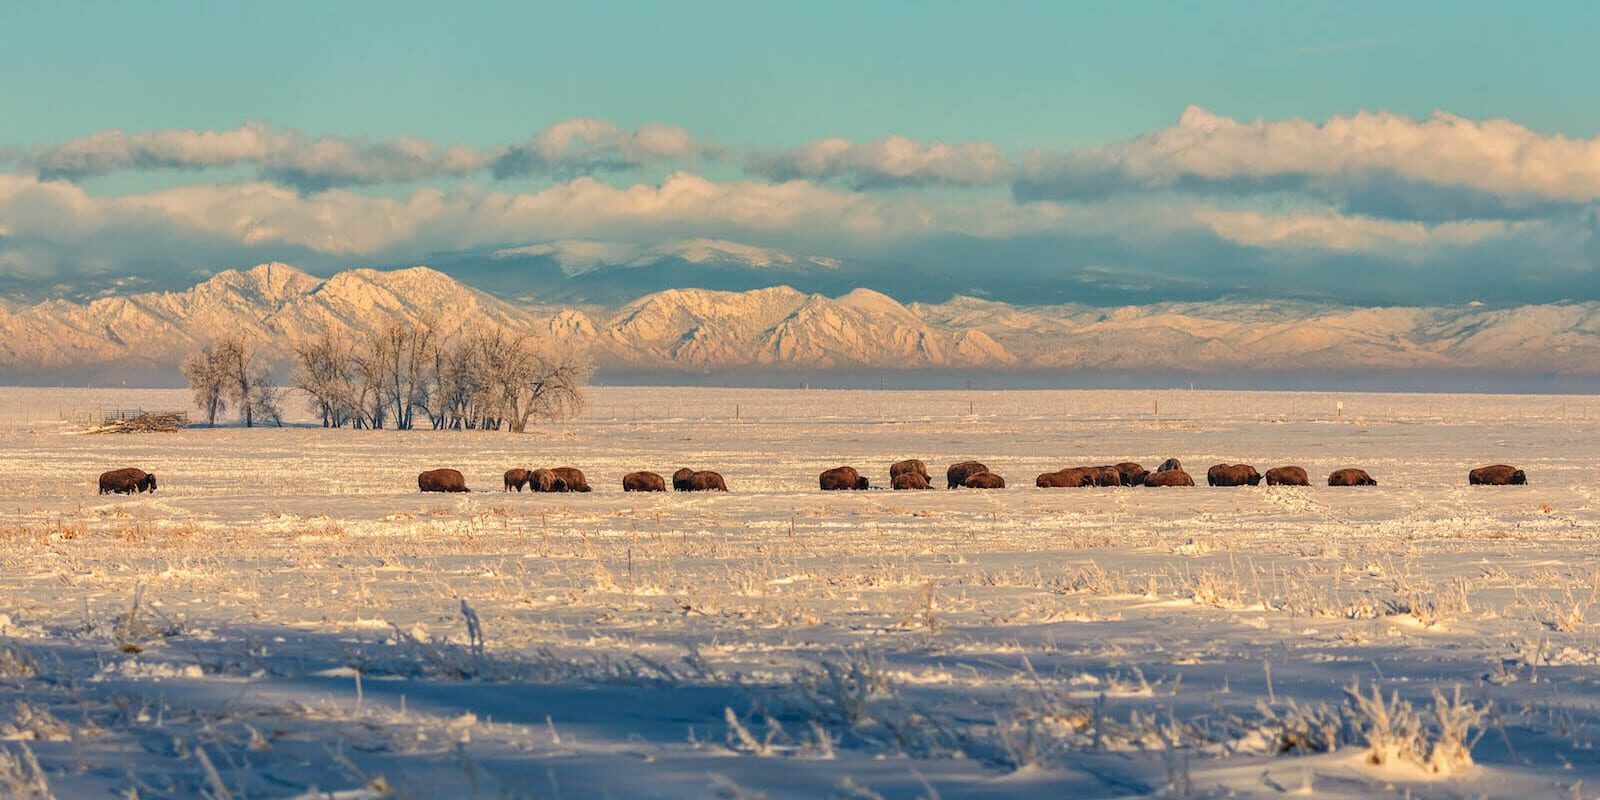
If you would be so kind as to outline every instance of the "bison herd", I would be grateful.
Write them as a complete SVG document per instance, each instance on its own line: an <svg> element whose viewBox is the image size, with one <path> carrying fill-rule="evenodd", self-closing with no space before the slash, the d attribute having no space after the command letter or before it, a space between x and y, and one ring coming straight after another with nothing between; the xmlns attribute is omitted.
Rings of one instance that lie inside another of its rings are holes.
<svg viewBox="0 0 1600 800"><path fill-rule="evenodd" d="M1133 462L1096 466L1076 466L1039 474L1034 484L1041 488L1073 488L1127 486L1172 487L1197 485L1177 459L1167 459L1152 472ZM1263 474L1250 464L1213 464L1206 472L1207 484L1216 487L1258 486L1263 480L1269 486L1310 486L1309 474L1303 467L1290 465L1271 468ZM504 473L503 491L560 492L591 492L584 473L573 466L535 469L513 468ZM1004 489L1007 482L981 462L968 460L951 465L946 472L947 489ZM134 467L105 471L99 478L100 494L154 492L157 488L156 476ZM890 487L895 490L926 490L933 486L925 464L922 460L910 459L893 463L888 472ZM684 467L674 472L670 482L674 491L729 491L726 483L719 472ZM470 491L460 471L446 468L424 471L416 477L420 492L464 493ZM1527 477L1523 470L1499 463L1471 470L1467 478L1470 485L1526 485ZM819 486L823 491L871 489L870 479L852 466L838 466L819 474ZM667 492L668 481L656 472L636 471L623 476L622 485L625 492ZM1376 480L1363 469L1341 468L1328 475L1328 486L1377 486Z"/></svg>

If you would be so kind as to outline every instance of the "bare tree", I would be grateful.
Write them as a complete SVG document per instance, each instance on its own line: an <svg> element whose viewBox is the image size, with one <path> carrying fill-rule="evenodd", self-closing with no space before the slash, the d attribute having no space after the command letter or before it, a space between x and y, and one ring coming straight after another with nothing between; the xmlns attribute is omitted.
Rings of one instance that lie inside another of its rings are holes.
<svg viewBox="0 0 1600 800"><path fill-rule="evenodd" d="M231 335L220 340L214 347L214 354L224 375L223 392L227 399L239 409L241 420L247 427L253 427L257 419L272 420L282 424L276 389L271 380L270 370L260 357L258 351L241 335Z"/></svg>
<svg viewBox="0 0 1600 800"><path fill-rule="evenodd" d="M541 346L530 336L509 334L499 328L480 338L480 360L489 407L510 431L520 433L525 431L530 421L563 419L581 411L585 400L583 392L590 370L586 360L571 352L554 350Z"/></svg>
<svg viewBox="0 0 1600 800"><path fill-rule="evenodd" d="M359 406L352 383L354 368L350 348L326 330L315 338L297 343L295 349L296 368L293 377L294 386L308 395L313 411L320 416L324 427L345 427L359 417Z"/></svg>
<svg viewBox="0 0 1600 800"><path fill-rule="evenodd" d="M432 321L424 319L412 324L395 319L371 337L371 352L379 368L375 375L383 380L382 392L390 408L396 429L413 429L414 410L422 407L426 413L428 392L434 380L435 352L435 336Z"/></svg>
<svg viewBox="0 0 1600 800"><path fill-rule="evenodd" d="M204 410L208 427L214 426L218 415L227 409L223 383L227 380L226 369L214 348L209 345L186 357L182 365L182 370L193 393L196 406Z"/></svg>
<svg viewBox="0 0 1600 800"><path fill-rule="evenodd" d="M253 347L240 335L230 335L184 359L183 369L198 404L206 413L208 425L214 425L217 415L230 404L239 410L241 421L249 428L259 419L272 421L281 425L281 412L278 391L271 377L270 370Z"/></svg>

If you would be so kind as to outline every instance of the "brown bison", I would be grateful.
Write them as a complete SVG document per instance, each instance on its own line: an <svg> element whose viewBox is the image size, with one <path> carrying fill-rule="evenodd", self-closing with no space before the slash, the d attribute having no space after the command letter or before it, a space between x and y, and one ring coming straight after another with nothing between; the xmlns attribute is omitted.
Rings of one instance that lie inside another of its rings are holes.
<svg viewBox="0 0 1600 800"><path fill-rule="evenodd" d="M1352 468L1338 469L1329 475L1328 486L1374 486L1378 483L1364 470Z"/></svg>
<svg viewBox="0 0 1600 800"><path fill-rule="evenodd" d="M540 468L530 471L527 485L530 491L537 492L549 492L566 491L565 481L557 477L551 469Z"/></svg>
<svg viewBox="0 0 1600 800"><path fill-rule="evenodd" d="M623 476L622 484L625 492L666 492L666 483L662 476L656 473L648 471L636 471Z"/></svg>
<svg viewBox="0 0 1600 800"><path fill-rule="evenodd" d="M962 483L965 488L978 489L1004 489L1006 484L1002 476L986 471L969 474Z"/></svg>
<svg viewBox="0 0 1600 800"><path fill-rule="evenodd" d="M426 492L464 493L470 491L465 484L463 474L456 470L447 468L425 471L419 474L417 480L420 492Z"/></svg>
<svg viewBox="0 0 1600 800"><path fill-rule="evenodd" d="M115 493L122 494L130 494L156 491L158 487L155 475L136 468L122 468L102 473L99 478L99 494Z"/></svg>
<svg viewBox="0 0 1600 800"><path fill-rule="evenodd" d="M693 471L687 480L688 491L729 491L722 476L716 471Z"/></svg>
<svg viewBox="0 0 1600 800"><path fill-rule="evenodd" d="M677 470L673 473L672 480L674 491L690 491L689 479L694 474L695 470L686 467Z"/></svg>
<svg viewBox="0 0 1600 800"><path fill-rule="evenodd" d="M1075 467L1041 474L1036 479L1036 486L1042 488L1076 488L1087 487L1096 485L1097 473L1089 468Z"/></svg>
<svg viewBox="0 0 1600 800"><path fill-rule="evenodd" d="M1308 472L1299 466L1284 466L1270 469L1265 474L1266 483L1270 486L1278 485L1289 486L1310 486Z"/></svg>
<svg viewBox="0 0 1600 800"><path fill-rule="evenodd" d="M1148 475L1143 485L1149 487L1164 487L1195 486L1195 482L1188 473L1180 469L1159 470Z"/></svg>
<svg viewBox="0 0 1600 800"><path fill-rule="evenodd" d="M819 475L819 482L821 490L865 490L869 488L868 479L852 467L846 465L826 470Z"/></svg>
<svg viewBox="0 0 1600 800"><path fill-rule="evenodd" d="M1179 460L1175 458L1168 458L1157 467L1156 472L1175 471L1182 471L1183 468Z"/></svg>
<svg viewBox="0 0 1600 800"><path fill-rule="evenodd" d="M892 490L925 490L931 488L925 475L914 472L902 472L893 476L891 482Z"/></svg>
<svg viewBox="0 0 1600 800"><path fill-rule="evenodd" d="M1218 464L1209 468L1207 473L1208 485L1213 486L1220 486L1227 487L1248 485L1255 486L1262 480L1262 476L1253 466L1244 464Z"/></svg>
<svg viewBox="0 0 1600 800"><path fill-rule="evenodd" d="M1104 465L1087 468L1094 474L1094 486L1106 487L1119 486L1123 485L1121 472L1115 466Z"/></svg>
<svg viewBox="0 0 1600 800"><path fill-rule="evenodd" d="M551 470L555 477L565 482L567 491L574 492L590 492L591 488L587 483L584 473L580 469L569 467L558 467Z"/></svg>
<svg viewBox="0 0 1600 800"><path fill-rule="evenodd" d="M924 483L931 483L930 477L924 462L918 459L909 459L893 463L888 471L892 485L894 478L901 474L912 473L920 476Z"/></svg>
<svg viewBox="0 0 1600 800"><path fill-rule="evenodd" d="M530 483L533 474L528 470L521 468L514 468L504 472L504 491L508 492L514 490L520 493L526 485Z"/></svg>
<svg viewBox="0 0 1600 800"><path fill-rule="evenodd" d="M1122 485L1129 486L1141 486L1149 472L1136 462L1123 462L1115 465L1122 478Z"/></svg>
<svg viewBox="0 0 1600 800"><path fill-rule="evenodd" d="M1527 481L1524 471L1508 465L1499 464L1472 469L1469 473L1469 485L1525 485Z"/></svg>
<svg viewBox="0 0 1600 800"><path fill-rule="evenodd" d="M947 471L947 488L952 489L965 485L966 478L977 473L988 472L988 468L980 462L974 461L965 461L950 466Z"/></svg>

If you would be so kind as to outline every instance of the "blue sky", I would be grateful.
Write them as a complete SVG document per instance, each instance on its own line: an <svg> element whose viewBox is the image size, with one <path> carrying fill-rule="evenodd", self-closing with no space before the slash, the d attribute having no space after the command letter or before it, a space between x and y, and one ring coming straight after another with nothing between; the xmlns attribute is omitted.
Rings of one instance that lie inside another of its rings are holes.
<svg viewBox="0 0 1600 800"><path fill-rule="evenodd" d="M127 270L194 272L279 256L324 269L348 262L402 261L439 249L575 237L639 239L710 234L862 258L937 260L941 240L960 239L964 257L1035 270L1043 280L1105 269L1257 278L1354 260L1377 275L1403 264L1411 286L1434 285L1455 263L1479 280L1509 252L1522 252L1538 292L1510 292L1502 300L1594 298L1594 195L1585 188L1593 152L1577 148L1578 175L1552 178L1544 165L1523 163L1492 181L1499 166L1462 159L1412 171L1405 126L1374 124L1359 147L1344 147L1333 129L1364 111L1421 126L1441 110L1476 125L1505 120L1524 138L1573 160L1561 143L1593 140L1600 129L1600 64L1592 44L1600 5L1552 2L1521 9L1498 3L677 3L579 4L362 2L253 4L12 2L1 6L0 169L41 182L9 185L12 202L0 201L0 276L20 285L108 280ZM1317 153L1262 153L1262 166L1181 165L1171 147L1152 156L1133 144L1174 129L1191 106L1204 112L1185 119L1328 125L1325 158L1350 167L1319 172ZM853 153L831 167L799 166L798 150L822 140L869 144L888 136L913 143L982 146L955 156L1009 165L884 178L862 164L883 154ZM251 123L276 138L251 155L223 159L118 142L121 161L77 162L98 133L230 132ZM591 149L506 170L503 152L573 119L602 120L619 134L586 132ZM468 165L394 168L391 143L404 140L437 149L463 144ZM649 205L578 220L574 203L604 203L594 185L656 194ZM312 174L337 155L307 149L322 144L390 148L352 173ZM688 193L717 207L690 213L665 187L685 174L714 183ZM937 222L1004 216L1073 220L1065 229ZM882 215L880 228L842 232L824 217L850 210ZM1147 240L1116 228L1115 218L1185 221ZM754 219L750 204L813 203L816 215ZM331 232L297 229L333 206L358 218ZM1107 179L1106 168L1147 157L1163 161L1150 171ZM665 126L688 138L669 146L627 136ZM1459 130L1431 150L1476 146L1486 134ZM431 191L471 209L426 217ZM1374 136L1396 131L1393 157L1368 159ZM134 242L118 257L116 244L155 224L167 242ZM508 218L500 205L554 210ZM1428 293L1411 287L1392 299L1420 303ZM40 218L52 209L77 208L71 220ZM295 198L266 197L271 186L292 188ZM1185 249L1221 261L1184 263ZM1489 146L1471 157L1502 158ZM934 220L912 231L904 220Z"/></svg>

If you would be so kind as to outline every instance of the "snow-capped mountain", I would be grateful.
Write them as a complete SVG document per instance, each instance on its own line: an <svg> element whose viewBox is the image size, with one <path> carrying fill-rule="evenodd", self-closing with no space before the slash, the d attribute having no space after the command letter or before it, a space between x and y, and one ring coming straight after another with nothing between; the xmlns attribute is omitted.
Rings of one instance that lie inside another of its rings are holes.
<svg viewBox="0 0 1600 800"><path fill-rule="evenodd" d="M216 275L184 291L147 293L76 303L58 300L0 307L0 371L16 375L152 368L170 375L184 355L227 332L245 332L273 358L288 360L295 344L324 330L357 338L394 320L432 320L443 337L480 325L535 333L587 351L601 368L702 371L754 368L828 370L925 368L1230 372L1319 372L1421 370L1600 375L1600 302L1515 307L1361 308L1262 303L1166 304L1108 309L1079 306L1018 306L966 297L935 304L903 304L883 293L859 288L833 296L778 285L744 291L673 289L652 293L617 307L515 304L425 267L383 271L357 268L322 279L278 262Z"/></svg>
<svg viewBox="0 0 1600 800"><path fill-rule="evenodd" d="M493 251L490 258L501 261L523 257L544 257L553 260L566 276L576 276L607 267L626 269L646 268L664 261L675 260L697 265L724 265L756 270L793 269L840 269L840 260L818 256L798 256L777 250L723 240L694 238L649 247L631 244L590 240L564 240Z"/></svg>
<svg viewBox="0 0 1600 800"><path fill-rule="evenodd" d="M821 255L799 254L749 244L710 238L691 238L650 245L580 239L561 240L478 252L444 253L430 259L432 266L466 283L504 298L527 301L620 305L654 292L682 288L741 291L788 284L807 293L842 294L859 285L873 286L874 281L903 279L906 269L883 271L880 264L862 264Z"/></svg>

